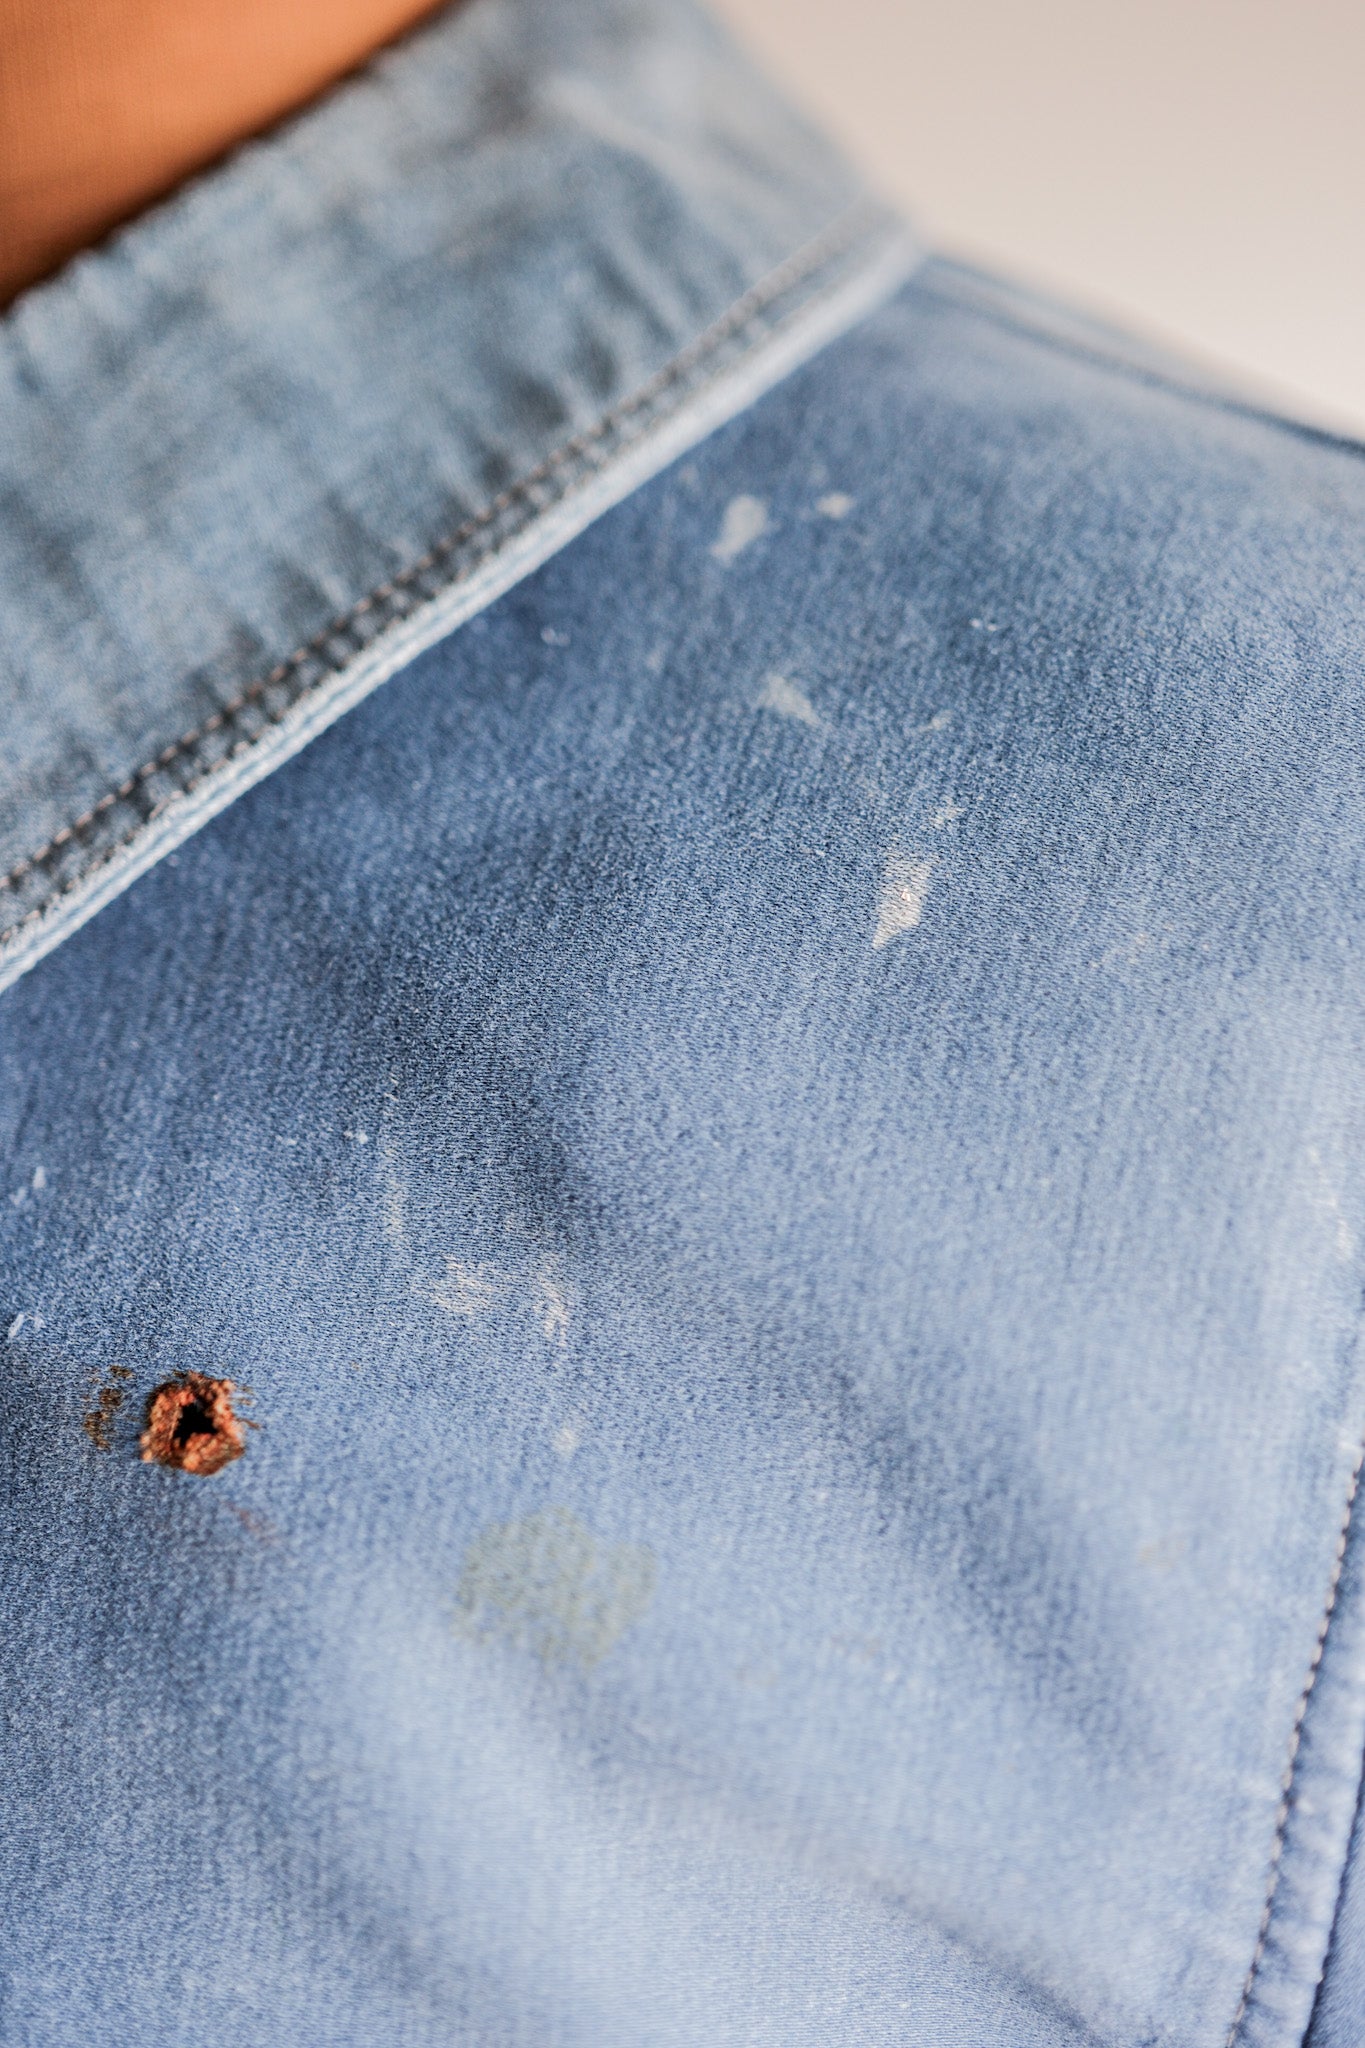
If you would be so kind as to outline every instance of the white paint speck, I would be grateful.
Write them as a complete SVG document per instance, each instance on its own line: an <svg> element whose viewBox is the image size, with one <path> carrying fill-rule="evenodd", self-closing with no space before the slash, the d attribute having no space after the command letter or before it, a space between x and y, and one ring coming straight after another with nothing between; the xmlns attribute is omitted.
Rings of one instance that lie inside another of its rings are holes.
<svg viewBox="0 0 1365 2048"><path fill-rule="evenodd" d="M817 510L825 517L836 520L843 520L854 508L856 500L845 492L835 491L822 496L817 502Z"/></svg>
<svg viewBox="0 0 1365 2048"><path fill-rule="evenodd" d="M765 679L758 701L759 707L796 720L814 728L820 725L821 721L806 693L788 679L776 673L770 673Z"/></svg>
<svg viewBox="0 0 1365 2048"><path fill-rule="evenodd" d="M952 717L952 710L945 709L936 713L924 724L917 729L921 732L935 732L944 730L950 725Z"/></svg>
<svg viewBox="0 0 1365 2048"><path fill-rule="evenodd" d="M47 1177L44 1167L40 1164L34 1170L31 1183L32 1189L36 1192L42 1192L47 1187Z"/></svg>
<svg viewBox="0 0 1365 2048"><path fill-rule="evenodd" d="M555 647L568 647L571 643L571 636L547 625L541 629L540 638L545 645Z"/></svg>
<svg viewBox="0 0 1365 2048"><path fill-rule="evenodd" d="M1338 1257L1344 1261L1353 1259L1356 1247L1355 1235L1348 1220L1339 1194L1317 1147L1309 1146L1306 1153L1315 1177L1314 1204L1332 1227L1334 1247Z"/></svg>
<svg viewBox="0 0 1365 2048"><path fill-rule="evenodd" d="M6 1333L7 1341L13 1341L21 1331L26 1319L26 1312L19 1312L9 1326Z"/></svg>
<svg viewBox="0 0 1365 2048"><path fill-rule="evenodd" d="M879 949L897 937L916 928L920 923L934 863L931 858L912 857L894 850L887 855L878 905L878 917L873 939L874 949Z"/></svg>
<svg viewBox="0 0 1365 2048"><path fill-rule="evenodd" d="M930 820L930 828L934 830L942 830L960 820L966 813L964 807L950 799L938 809Z"/></svg>
<svg viewBox="0 0 1365 2048"><path fill-rule="evenodd" d="M709 551L718 562L729 563L767 530L769 522L765 502L753 496L742 493L730 501L725 510L720 533Z"/></svg>
<svg viewBox="0 0 1365 2048"><path fill-rule="evenodd" d="M546 1338L562 1346L567 1340L570 1317L570 1308L567 1289L557 1260L545 1259L536 1271L533 1291L535 1308Z"/></svg>
<svg viewBox="0 0 1365 2048"><path fill-rule="evenodd" d="M402 1247L406 1241L405 1222L406 1188L398 1169L392 1142L381 1136L378 1148L379 1161L382 1178L383 1222L384 1234L391 1244Z"/></svg>
<svg viewBox="0 0 1365 2048"><path fill-rule="evenodd" d="M582 1441L582 1426L576 1418L570 1418L557 1430L553 1439L553 1447L557 1456L566 1460L572 1457Z"/></svg>
<svg viewBox="0 0 1365 2048"><path fill-rule="evenodd" d="M434 1303L450 1315L467 1320L473 1320L491 1308L500 1290L500 1278L495 1269L485 1264L469 1266L448 1255L445 1259L446 1273L445 1279L423 1290Z"/></svg>

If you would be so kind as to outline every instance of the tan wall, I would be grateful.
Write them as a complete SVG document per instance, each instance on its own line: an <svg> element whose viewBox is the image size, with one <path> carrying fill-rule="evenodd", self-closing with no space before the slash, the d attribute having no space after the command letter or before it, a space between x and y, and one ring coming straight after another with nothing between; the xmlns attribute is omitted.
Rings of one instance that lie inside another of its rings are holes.
<svg viewBox="0 0 1365 2048"><path fill-rule="evenodd" d="M1242 381L1305 414L1365 430L1365 0L922 0L711 0L769 68L941 242L1050 287L1239 373Z"/></svg>

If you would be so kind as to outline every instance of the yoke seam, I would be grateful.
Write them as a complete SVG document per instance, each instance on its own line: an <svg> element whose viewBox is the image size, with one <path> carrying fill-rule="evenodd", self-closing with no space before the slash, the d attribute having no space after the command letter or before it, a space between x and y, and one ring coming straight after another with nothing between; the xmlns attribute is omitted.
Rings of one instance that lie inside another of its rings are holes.
<svg viewBox="0 0 1365 2048"><path fill-rule="evenodd" d="M423 589L421 580L517 505L532 514L546 510L565 494L561 473L576 460L600 467L603 442L623 425L643 426L662 409L661 403L729 341L740 340L781 298L846 253L866 233L889 218L875 201L860 200L733 302L726 312L633 392L606 410L591 426L576 433L393 576L385 580L207 717L132 773L0 878L0 891L9 890L88 833L110 809L178 761L195 755L214 734L232 726L242 713L314 660L321 660L324 674L340 672L367 641L358 641L355 628L376 610L398 616L411 591L426 599L448 584ZM1 947L137 838L170 799L154 805L123 835L0 932ZM223 758L241 758L307 694L307 686L276 707L265 706L262 728L231 746ZM188 796L204 777L193 773L174 793ZM350 635L352 645L328 646Z"/></svg>
<svg viewBox="0 0 1365 2048"><path fill-rule="evenodd" d="M1238 2005L1225 2038L1225 2048L1235 2048L1264 1960L1282 1868L1282 1860L1291 1814L1304 1719L1315 1687L1338 1594L1365 1455L1365 1442L1356 1455L1347 1491L1325 1605L1309 1667L1294 1717L1271 1851L1266 1895L1255 1945Z"/></svg>

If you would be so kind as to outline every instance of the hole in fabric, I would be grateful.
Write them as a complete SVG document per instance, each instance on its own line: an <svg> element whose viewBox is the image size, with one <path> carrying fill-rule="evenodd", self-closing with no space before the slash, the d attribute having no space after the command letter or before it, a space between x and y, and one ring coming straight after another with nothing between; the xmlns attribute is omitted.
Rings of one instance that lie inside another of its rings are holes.
<svg viewBox="0 0 1365 2048"><path fill-rule="evenodd" d="M245 1448L244 1426L234 1412L232 1398L237 1390L230 1381L189 1371L155 1389L148 1399L147 1423L140 1440L143 1461L157 1463L202 1476L211 1475L242 1454Z"/></svg>

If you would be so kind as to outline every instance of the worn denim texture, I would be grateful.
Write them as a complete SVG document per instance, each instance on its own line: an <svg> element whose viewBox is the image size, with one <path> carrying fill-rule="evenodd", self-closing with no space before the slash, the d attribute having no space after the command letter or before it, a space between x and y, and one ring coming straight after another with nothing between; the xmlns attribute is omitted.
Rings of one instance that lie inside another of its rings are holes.
<svg viewBox="0 0 1365 2048"><path fill-rule="evenodd" d="M1362 453L1206 398L1029 303L940 264L252 790L0 999L5 1481L4 2042L592 2048L725 2043L1167 2048L1303 2039L1355 1810L1365 1708L1365 1589L1346 1519L1365 1410L1359 1347L1365 1070ZM145 1396L184 1367L248 1383L259 1428L240 1462L204 1480L138 1462ZM126 1392L101 1451L81 1428L102 1387Z"/></svg>
<svg viewBox="0 0 1365 2048"><path fill-rule="evenodd" d="M1362 1842L1362 1822L1359 1810L1325 1971L1308 2038L1308 2048L1356 2048L1365 2036L1365 1846Z"/></svg>
<svg viewBox="0 0 1365 2048"><path fill-rule="evenodd" d="M776 374L764 354L893 259L882 298L912 261L904 231L686 0L479 0L455 6L332 95L23 298L0 324L0 699L0 985L174 839L270 767L378 677L396 628L438 630L440 593L550 550L547 522L579 521L630 485L661 433L736 376L728 410Z"/></svg>

